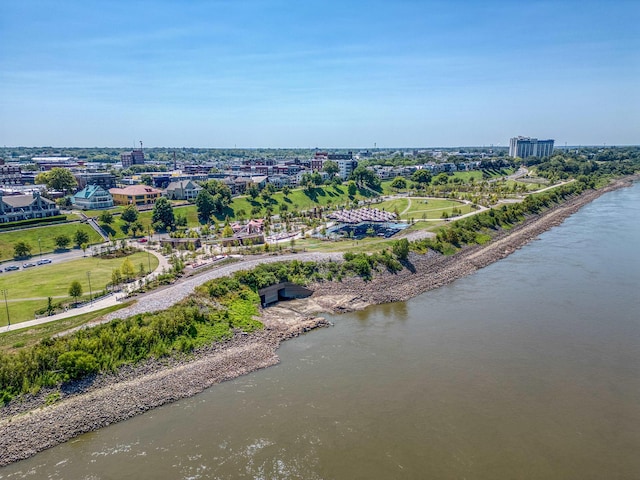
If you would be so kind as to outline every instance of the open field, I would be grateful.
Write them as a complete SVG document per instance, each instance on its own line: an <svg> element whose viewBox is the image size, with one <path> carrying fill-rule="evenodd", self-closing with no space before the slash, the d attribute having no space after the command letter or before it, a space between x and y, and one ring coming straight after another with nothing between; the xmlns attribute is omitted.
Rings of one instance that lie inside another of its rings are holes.
<svg viewBox="0 0 640 480"><path fill-rule="evenodd" d="M32 256L36 256L40 253L38 240L40 239L40 244L43 254L55 251L55 237L62 235L67 235L71 241L70 248L73 244L73 236L78 229L86 232L89 236L89 244L102 242L101 238L89 225L81 223L67 223L65 224L60 224L22 229L0 233L0 261L8 260L14 258L14 245L19 241L26 241L32 248L31 252Z"/></svg>
<svg viewBox="0 0 640 480"><path fill-rule="evenodd" d="M458 201L445 199L421 198L399 198L375 204L375 208L382 209L391 212L397 210L400 214L401 220L408 220L412 218L416 220L423 219L438 219L442 218L442 213L445 212L451 217L453 208L460 209L463 215L474 210L469 205Z"/></svg>
<svg viewBox="0 0 640 480"><path fill-rule="evenodd" d="M70 283L76 280L82 284L83 298L89 298L89 278L86 272L90 272L91 290L95 295L102 291L111 280L112 271L122 265L124 258L110 259L102 259L98 257L88 257L67 262L39 266L0 276L0 290L6 289L11 322L16 323L33 319L35 310L47 306L47 297L52 297L55 304L64 299L71 300L68 294ZM147 272L150 262L151 270L155 269L159 263L157 258L144 252L138 252L128 257L131 261L137 273L142 265ZM0 313L0 326L7 324L6 314L3 309Z"/></svg>
<svg viewBox="0 0 640 480"><path fill-rule="evenodd" d="M476 183L479 183L483 181L483 172L487 174L489 179L504 177L513 173L515 169L509 168L504 168L497 170L486 170L482 171L478 170L470 171L464 171L456 172L449 176L450 182L452 179L459 178L465 183L472 180ZM382 192L386 195L391 195L398 192L395 189L391 188L392 179L381 181ZM412 183L410 179L406 179L408 183ZM401 191L405 191L408 189L403 189ZM437 173L434 177L438 175Z"/></svg>

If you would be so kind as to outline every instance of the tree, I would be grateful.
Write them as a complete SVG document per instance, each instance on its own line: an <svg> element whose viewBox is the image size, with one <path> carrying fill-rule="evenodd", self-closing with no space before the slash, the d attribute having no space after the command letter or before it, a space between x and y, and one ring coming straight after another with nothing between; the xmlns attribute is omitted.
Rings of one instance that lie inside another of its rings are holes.
<svg viewBox="0 0 640 480"><path fill-rule="evenodd" d="M107 211L103 211L99 216L99 221L103 223L108 225L112 224L113 220L113 216L111 212Z"/></svg>
<svg viewBox="0 0 640 480"><path fill-rule="evenodd" d="M32 249L31 245L24 241L18 241L14 246L14 256L17 257L26 257L31 255L31 251Z"/></svg>
<svg viewBox="0 0 640 480"><path fill-rule="evenodd" d="M175 226L182 227L187 227L188 223L188 222L187 218L185 214L178 214L176 215L175 216Z"/></svg>
<svg viewBox="0 0 640 480"><path fill-rule="evenodd" d="M173 228L176 223L176 221L172 205L167 198L162 197L156 201L152 215L152 221L156 229L156 225L160 225L162 230L167 230Z"/></svg>
<svg viewBox="0 0 640 480"><path fill-rule="evenodd" d="M380 180L378 176L372 171L361 165L357 166L352 173L350 178L355 181L357 185L361 187L366 186L370 188L378 188L380 185Z"/></svg>
<svg viewBox="0 0 640 480"><path fill-rule="evenodd" d="M125 258L122 265L120 269L122 275L125 279L129 280L134 277L135 271L134 266L129 258Z"/></svg>
<svg viewBox="0 0 640 480"><path fill-rule="evenodd" d="M404 238L393 242L392 247L392 251L395 256L400 260L405 260L408 258L409 250L409 244L408 239Z"/></svg>
<svg viewBox="0 0 640 480"><path fill-rule="evenodd" d="M315 185L318 186L323 184L323 179L321 174L317 172L313 172L315 173L312 173L310 178Z"/></svg>
<svg viewBox="0 0 640 480"><path fill-rule="evenodd" d="M83 244L87 243L88 244L90 238L88 233L82 230L78 229L75 233L73 238L74 240L75 245L79 247Z"/></svg>
<svg viewBox="0 0 640 480"><path fill-rule="evenodd" d="M222 232L222 237L225 238L229 238L233 236L233 231L232 227L228 224L226 224L223 229Z"/></svg>
<svg viewBox="0 0 640 480"><path fill-rule="evenodd" d="M77 186L77 181L69 169L56 167L47 172L39 175L39 179L44 181L49 189L66 192L75 189Z"/></svg>
<svg viewBox="0 0 640 480"><path fill-rule="evenodd" d="M217 206L213 196L205 188L198 193L195 202L199 219L202 223L208 221L211 217L217 210Z"/></svg>
<svg viewBox="0 0 640 480"><path fill-rule="evenodd" d="M135 205L131 204L126 206L123 210L121 215L121 219L125 222L130 223L137 221L138 217L138 211ZM159 201L163 199L167 201L163 196Z"/></svg>
<svg viewBox="0 0 640 480"><path fill-rule="evenodd" d="M357 192L357 187L354 181L349 181L348 184L347 188L349 196L354 197Z"/></svg>
<svg viewBox="0 0 640 480"><path fill-rule="evenodd" d="M323 171L327 173L331 179L333 177L340 171L339 166L337 162L330 160L328 160L323 163Z"/></svg>
<svg viewBox="0 0 640 480"><path fill-rule="evenodd" d="M138 231L142 233L144 228L142 224L139 220L130 224L130 226L132 234L134 237L136 236Z"/></svg>
<svg viewBox="0 0 640 480"><path fill-rule="evenodd" d="M59 235L54 238L54 241L57 248L62 249L66 249L71 242L71 239L66 235Z"/></svg>
<svg viewBox="0 0 640 480"><path fill-rule="evenodd" d="M111 282L113 286L118 286L122 281L122 276L121 272L119 268L112 269Z"/></svg>
<svg viewBox="0 0 640 480"><path fill-rule="evenodd" d="M405 189L407 185L406 180L402 177L396 177L391 183L391 187L398 190L403 189Z"/></svg>
<svg viewBox="0 0 640 480"><path fill-rule="evenodd" d="M445 173L441 173L434 177L433 179L433 183L437 185L445 185L448 183L449 179L448 175Z"/></svg>
<svg viewBox="0 0 640 480"><path fill-rule="evenodd" d="M282 189L283 196L286 198L290 194L291 190L289 186L285 185Z"/></svg>
<svg viewBox="0 0 640 480"><path fill-rule="evenodd" d="M231 202L232 196L230 188L223 182L212 179L202 183L204 190L212 197L205 202L209 207L209 213L205 216L199 218L204 221L208 220L212 214L222 214L224 210ZM206 206L203 210L207 210ZM196 205L197 203L197 197L196 199Z"/></svg>
<svg viewBox="0 0 640 480"><path fill-rule="evenodd" d="M140 178L141 183L148 186L152 186L153 184L153 177L149 174L142 174Z"/></svg>
<svg viewBox="0 0 640 480"><path fill-rule="evenodd" d="M212 196L220 195L222 202L228 205L231 201L232 195L230 188L223 182L215 179L213 179L200 183Z"/></svg>
<svg viewBox="0 0 640 480"><path fill-rule="evenodd" d="M71 297L74 298L74 302L77 303L77 299L83 294L83 291L81 283L79 281L75 280L70 285L68 292Z"/></svg>
<svg viewBox="0 0 640 480"><path fill-rule="evenodd" d="M246 191L249 196L254 200L256 199L259 194L259 190L257 186L253 183L250 183L247 188Z"/></svg>
<svg viewBox="0 0 640 480"><path fill-rule="evenodd" d="M427 184L431 182L432 176L430 171L423 169L421 169L414 172L411 177L412 181L423 184Z"/></svg>

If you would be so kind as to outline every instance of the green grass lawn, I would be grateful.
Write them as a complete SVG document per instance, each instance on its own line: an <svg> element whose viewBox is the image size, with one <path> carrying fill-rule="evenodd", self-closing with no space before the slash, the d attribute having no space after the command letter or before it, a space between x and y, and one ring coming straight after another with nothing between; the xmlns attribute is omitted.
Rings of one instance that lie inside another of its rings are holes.
<svg viewBox="0 0 640 480"><path fill-rule="evenodd" d="M96 218L100 216L103 212L107 211L111 213L113 215L117 215L121 213L124 208L123 206L114 206L114 207L106 209L87 210L81 211L87 216Z"/></svg>
<svg viewBox="0 0 640 480"><path fill-rule="evenodd" d="M32 256L36 256L40 253L38 240L40 239L40 245L43 254L52 252L56 249L54 238L60 235L67 235L73 244L73 236L78 229L86 232L89 236L89 244L102 242L102 238L88 225L80 223L70 223L66 224L61 224L31 228L0 233L0 261L8 260L14 258L14 245L19 241L26 241L32 248L31 252Z"/></svg>
<svg viewBox="0 0 640 480"><path fill-rule="evenodd" d="M273 209L273 213L279 213L280 209L280 205L287 205L288 211L296 210L300 211L309 210L319 206L335 206L351 202L346 185L332 186L316 187L312 192L307 192L303 189L298 189L292 190L286 198L282 192L277 192L273 194L270 201L264 201L260 195L255 199L245 196L235 197L231 203L229 211L218 216L218 220L222 221L228 213L230 220L233 215L237 215L239 211L244 210L246 218L252 217L251 212L254 207L260 208L260 216L265 214L267 205L271 205ZM358 189L354 199L359 200L373 197L373 193L365 189Z"/></svg>
<svg viewBox="0 0 640 480"><path fill-rule="evenodd" d="M98 257L87 257L82 259L56 264L44 265L12 273L3 273L0 277L0 289L6 289L12 324L33 319L35 310L47 306L47 297L52 296L55 303L64 300L70 300L68 293L70 283L76 280L81 283L84 296L89 297L89 278L86 272L90 272L91 288L94 295L102 291L111 280L112 271L122 265L124 258L112 259L102 259ZM149 255L145 252L138 252L128 257L132 263L137 273L141 264L146 272L150 263L152 271L158 264L158 259L153 255ZM6 315L5 311L0 311L0 326L6 325ZM29 300L34 298L39 298L39 300Z"/></svg>
<svg viewBox="0 0 640 480"><path fill-rule="evenodd" d="M130 306L132 302L127 302L101 310L63 319L33 327L9 332L0 332L0 350L8 353L17 351L22 348L32 346L44 338L49 337L79 326L98 318L111 312Z"/></svg>
<svg viewBox="0 0 640 480"><path fill-rule="evenodd" d="M483 181L483 171L477 170L465 171L455 172L449 176L450 181L455 178L461 178L466 184L472 180L476 183L479 183ZM513 173L515 169L509 168L503 168L505 169L493 170L488 170L484 171L490 178L503 177ZM385 195L390 195L398 193L399 190L392 189L391 186L393 179L381 181L382 190ZM414 183L410 179L406 179L408 184ZM409 189L401 189L399 192L404 192Z"/></svg>
<svg viewBox="0 0 640 480"><path fill-rule="evenodd" d="M468 213L473 210L469 205L454 200L425 198L399 198L375 204L375 208L382 209L391 212L398 211L402 220L415 219L441 219L443 211L451 215L453 208L460 209L463 214Z"/></svg>

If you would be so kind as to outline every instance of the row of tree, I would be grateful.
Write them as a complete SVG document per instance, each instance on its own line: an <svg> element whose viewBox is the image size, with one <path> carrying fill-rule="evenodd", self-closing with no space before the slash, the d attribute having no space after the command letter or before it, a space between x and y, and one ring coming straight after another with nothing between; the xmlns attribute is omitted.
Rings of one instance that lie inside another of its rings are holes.
<svg viewBox="0 0 640 480"><path fill-rule="evenodd" d="M89 235L85 230L77 229L72 238L64 234L59 235L54 238L54 242L57 248L63 250L69 246L73 238L74 244L79 248L86 249L90 239ZM14 256L17 258L24 258L32 255L33 247L31 244L26 241L21 240L14 244Z"/></svg>

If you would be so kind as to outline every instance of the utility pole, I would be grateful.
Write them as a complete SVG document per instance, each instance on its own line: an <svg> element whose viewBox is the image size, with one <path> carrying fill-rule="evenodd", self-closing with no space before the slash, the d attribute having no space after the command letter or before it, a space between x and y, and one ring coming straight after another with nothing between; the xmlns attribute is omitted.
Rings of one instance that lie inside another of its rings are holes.
<svg viewBox="0 0 640 480"><path fill-rule="evenodd" d="M8 326L10 326L10 319L8 306L7 297L7 291L8 290L4 289L2 291L4 295L6 309Z"/></svg>
<svg viewBox="0 0 640 480"><path fill-rule="evenodd" d="M89 287L90 293L90 307L92 304L92 292L90 278L90 273L88 270L87 274Z"/></svg>
<svg viewBox="0 0 640 480"><path fill-rule="evenodd" d="M40 258L42 258L41 240L39 237L38 240L39 250Z"/></svg>

